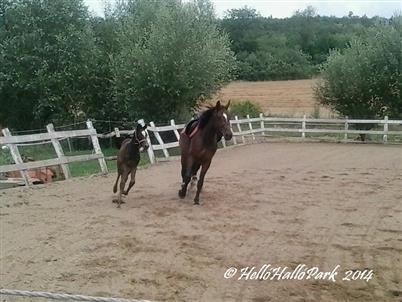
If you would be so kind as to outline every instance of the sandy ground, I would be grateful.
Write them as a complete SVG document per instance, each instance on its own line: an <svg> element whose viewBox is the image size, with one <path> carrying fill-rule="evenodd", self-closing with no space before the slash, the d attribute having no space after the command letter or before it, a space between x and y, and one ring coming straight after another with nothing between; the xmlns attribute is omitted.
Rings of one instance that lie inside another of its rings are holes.
<svg viewBox="0 0 402 302"><path fill-rule="evenodd" d="M316 110L319 110L319 116L322 118L332 117L336 115L325 107L317 104L314 98L314 93L313 88L316 84L316 80L293 80L291 81L271 81L251 82L239 81L233 82L223 88L217 96L224 100L240 101L249 100L259 104L263 110L264 114L269 115L295 117L299 117L305 115L312 116Z"/></svg>
<svg viewBox="0 0 402 302"><path fill-rule="evenodd" d="M138 171L136 186L120 210L112 203L112 187L115 175L70 180L32 189L17 188L0 192L1 220L1 288L35 290L170 301L402 301L402 150L400 146L337 144L267 143L232 148L218 152L206 180L200 206L193 206L190 197L183 201L176 198L179 185L179 164L177 160L160 164ZM324 271L330 271L340 264L339 274L334 282L326 280L237 280L239 273L232 279L224 279L224 273L230 267L242 268L255 266L259 269L264 263L294 269L299 264L318 267ZM374 277L369 281L342 281L346 270L374 270Z"/></svg>

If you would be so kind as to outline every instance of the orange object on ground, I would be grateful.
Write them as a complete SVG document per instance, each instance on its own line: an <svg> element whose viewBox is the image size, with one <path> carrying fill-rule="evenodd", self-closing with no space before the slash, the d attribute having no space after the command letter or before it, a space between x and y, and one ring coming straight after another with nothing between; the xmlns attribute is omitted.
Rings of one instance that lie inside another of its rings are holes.
<svg viewBox="0 0 402 302"><path fill-rule="evenodd" d="M53 169L49 168L38 168L36 169L28 170L28 175L32 182L35 183L51 183L56 175L56 173ZM11 178L20 178L21 176L20 172L18 171L12 171L6 173L6 177Z"/></svg>

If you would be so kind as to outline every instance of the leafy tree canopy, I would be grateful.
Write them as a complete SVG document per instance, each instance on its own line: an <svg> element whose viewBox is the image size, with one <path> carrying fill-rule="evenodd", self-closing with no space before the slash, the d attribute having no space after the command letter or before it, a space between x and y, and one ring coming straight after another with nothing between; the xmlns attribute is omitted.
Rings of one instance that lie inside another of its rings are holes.
<svg viewBox="0 0 402 302"><path fill-rule="evenodd" d="M322 79L316 89L316 96L320 102L330 106L343 115L355 118L373 118L387 115L393 118L398 118L402 116L402 16L396 16L388 22L378 24L369 30L366 35L352 40L351 44L343 52L333 51L322 68Z"/></svg>

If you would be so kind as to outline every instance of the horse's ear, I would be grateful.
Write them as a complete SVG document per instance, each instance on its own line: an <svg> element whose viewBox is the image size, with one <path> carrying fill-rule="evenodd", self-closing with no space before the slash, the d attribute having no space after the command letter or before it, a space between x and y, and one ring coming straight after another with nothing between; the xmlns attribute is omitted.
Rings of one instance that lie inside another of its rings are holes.
<svg viewBox="0 0 402 302"><path fill-rule="evenodd" d="M229 100L225 107L225 108L227 111L230 105L231 101L231 100Z"/></svg>
<svg viewBox="0 0 402 302"><path fill-rule="evenodd" d="M217 109L215 110L220 110L221 108L221 104L220 100L218 100L215 107Z"/></svg>

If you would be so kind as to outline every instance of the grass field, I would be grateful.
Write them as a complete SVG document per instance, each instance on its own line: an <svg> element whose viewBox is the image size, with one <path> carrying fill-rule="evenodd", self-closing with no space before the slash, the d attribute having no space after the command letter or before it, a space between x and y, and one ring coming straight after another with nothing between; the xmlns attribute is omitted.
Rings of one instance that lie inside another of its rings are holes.
<svg viewBox="0 0 402 302"><path fill-rule="evenodd" d="M310 79L305 80L279 81L250 82L238 81L230 83L216 95L223 100L241 101L248 100L259 104L263 110L263 113L268 116L275 116L298 117L305 114L310 117L321 118L333 117L337 115L327 108L317 104L314 98L313 90L316 80Z"/></svg>

